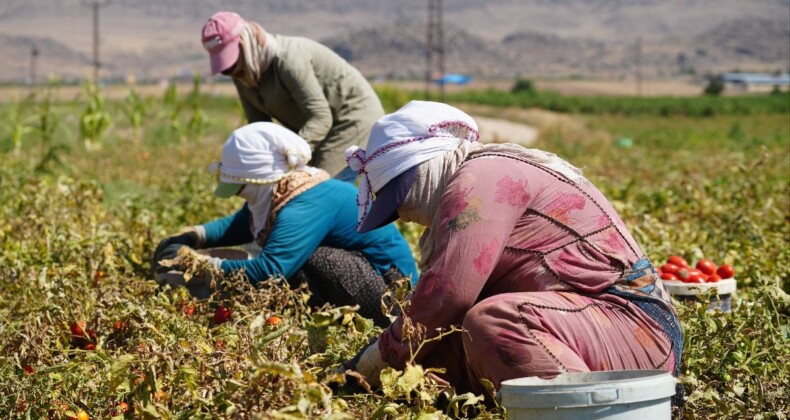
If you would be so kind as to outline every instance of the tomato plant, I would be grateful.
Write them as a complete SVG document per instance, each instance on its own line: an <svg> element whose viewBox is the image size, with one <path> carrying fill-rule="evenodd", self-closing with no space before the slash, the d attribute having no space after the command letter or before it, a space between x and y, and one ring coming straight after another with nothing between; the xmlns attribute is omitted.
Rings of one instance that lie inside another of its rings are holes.
<svg viewBox="0 0 790 420"><path fill-rule="evenodd" d="M438 389L418 366L386 373L395 384L380 392L345 395L333 371L382 331L348 307L311 307L309 288L293 289L275 279L253 286L235 275L216 278L220 292L206 299L194 299L185 288L159 287L151 276L150 256L160 239L186 226L221 218L238 210L239 201L214 199L215 179L205 176L205 167L219 157L223 140L240 122L238 98L198 94L187 102L176 94L179 86L169 84L172 101L144 98L150 106L138 136L128 137L133 128L118 118L120 102L108 94L105 109L114 118L97 143L113 146L86 151L78 128L85 98L53 102L50 113L64 117L55 137L61 144L49 144L35 128L18 145L0 134L0 305L0 412L11 418L60 418L84 411L94 418L110 418L120 401L128 403L127 417L174 418L420 418L504 418L501 408L481 403L482 396ZM650 117L586 114L583 121L572 114L552 115L535 146L556 153L580 168L613 204L642 251L653 261L664 263L671 254L738 266L738 287L730 314L707 310L711 295L675 305L686 336L679 382L686 392L685 419L783 418L790 403L790 348L787 337L790 280L790 198L787 193L787 145L790 140L787 111L765 113L730 102L701 103L692 97L683 99L684 107L698 107L695 116L729 107L732 115L691 118L681 115L662 117L662 99L638 98L656 109ZM397 224L418 258L422 226L402 222ZM626 130L637 140L629 153L606 145ZM23 112L37 122L46 111L35 108L42 92L35 87ZM748 101L790 104L785 94L744 96ZM212 316L219 303L233 310L231 322L215 323ZM609 109L627 109L628 98L595 98ZM191 127L199 102L210 124ZM541 100L557 99L561 106L577 106L576 99L541 94ZM14 103L13 94L0 100L0 121ZM503 115L531 115L532 110L482 110ZM197 127L207 134L188 147L183 141L197 133ZM282 321L273 327L268 321L274 313ZM662 164L645 164L645 153ZM743 133L738 140L729 138L732 131ZM72 335L72 322L81 329Z"/></svg>

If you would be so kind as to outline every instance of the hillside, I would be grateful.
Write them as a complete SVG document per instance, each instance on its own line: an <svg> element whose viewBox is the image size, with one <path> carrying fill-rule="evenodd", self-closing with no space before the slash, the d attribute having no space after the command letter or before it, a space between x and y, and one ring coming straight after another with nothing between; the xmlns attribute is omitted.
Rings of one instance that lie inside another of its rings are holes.
<svg viewBox="0 0 790 420"><path fill-rule="evenodd" d="M722 69L773 70L790 67L790 0L756 0L745 3L740 0L542 0L524 1L502 0L457 0L445 2L447 71L470 73L478 77L525 75L564 75L618 77L632 73L637 38L641 40L644 75L668 77L681 71L701 73ZM102 6L100 18L102 76L120 78L133 74L141 78L161 78L207 71L206 56L198 41L201 25L212 12L223 9L235 10L274 33L306 36L326 42L370 76L421 77L424 72L425 23L427 12L426 0L373 1L353 0L112 0ZM0 3L0 53L13 59L0 76L2 82L21 81L29 76L31 48L35 45L41 53L38 59L39 74L59 73L63 78L79 78L91 73L92 53L92 19L88 2L81 0L6 0Z"/></svg>

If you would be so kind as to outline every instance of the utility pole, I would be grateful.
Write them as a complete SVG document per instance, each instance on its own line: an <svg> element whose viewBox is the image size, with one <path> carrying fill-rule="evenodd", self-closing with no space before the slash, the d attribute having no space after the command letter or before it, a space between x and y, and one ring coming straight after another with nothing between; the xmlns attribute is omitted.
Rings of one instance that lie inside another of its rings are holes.
<svg viewBox="0 0 790 420"><path fill-rule="evenodd" d="M93 15L93 55L94 75L93 77L94 83L98 83L99 77L100 66L99 49L99 11L100 5L98 1L94 1L92 5Z"/></svg>
<svg viewBox="0 0 790 420"><path fill-rule="evenodd" d="M31 47L30 70L30 85L34 87L36 83L37 71L37 60L39 53L37 46L34 43Z"/></svg>
<svg viewBox="0 0 790 420"><path fill-rule="evenodd" d="M642 70L641 66L642 56L642 41L641 37L638 37L636 42L635 63L635 70L636 88L637 96L642 96Z"/></svg>
<svg viewBox="0 0 790 420"><path fill-rule="evenodd" d="M101 65L100 56L99 14L100 8L106 5L108 0L90 0L89 5L92 9L93 23L93 66L94 70L93 79L94 83L98 83L99 79Z"/></svg>
<svg viewBox="0 0 790 420"><path fill-rule="evenodd" d="M442 0L428 0L428 14L427 35L426 58L426 72L425 76L426 80L426 98L430 99L431 85L434 73L438 73L439 77L443 77L445 73L444 38L442 10ZM440 100L444 101L444 83L439 83L439 90Z"/></svg>

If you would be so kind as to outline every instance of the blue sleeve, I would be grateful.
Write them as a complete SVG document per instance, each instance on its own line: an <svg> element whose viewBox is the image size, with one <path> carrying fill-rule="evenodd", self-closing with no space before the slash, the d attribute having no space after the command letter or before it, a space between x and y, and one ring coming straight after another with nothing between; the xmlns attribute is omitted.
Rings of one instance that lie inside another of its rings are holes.
<svg viewBox="0 0 790 420"><path fill-rule="evenodd" d="M299 201L295 200L290 203L280 212L261 252L256 258L244 261L240 260L227 260L222 262L221 267L225 274L243 269L245 274L252 284L256 284L275 275L280 275L286 278L291 278L304 264L315 251L330 231L333 225L333 218L332 214L319 206L312 200Z"/></svg>
<svg viewBox="0 0 790 420"><path fill-rule="evenodd" d="M206 242L205 246L208 248L228 246L233 246L248 243L254 239L250 230L249 223L250 213L246 202L243 207L235 213L227 217L213 221L203 225L206 232Z"/></svg>

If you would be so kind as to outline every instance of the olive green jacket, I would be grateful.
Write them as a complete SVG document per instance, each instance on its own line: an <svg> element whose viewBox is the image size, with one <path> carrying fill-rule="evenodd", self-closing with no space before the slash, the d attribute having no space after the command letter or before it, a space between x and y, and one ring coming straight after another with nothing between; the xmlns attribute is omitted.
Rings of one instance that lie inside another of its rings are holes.
<svg viewBox="0 0 790 420"><path fill-rule="evenodd" d="M312 148L311 165L324 169L333 176L346 167L344 152L351 144L365 148L371 125L384 114L382 106L375 92L359 71L327 47L317 42L304 38L275 35L277 42L277 52L270 66L261 76L257 87L250 88L233 79L249 123L274 119L306 139Z"/></svg>

